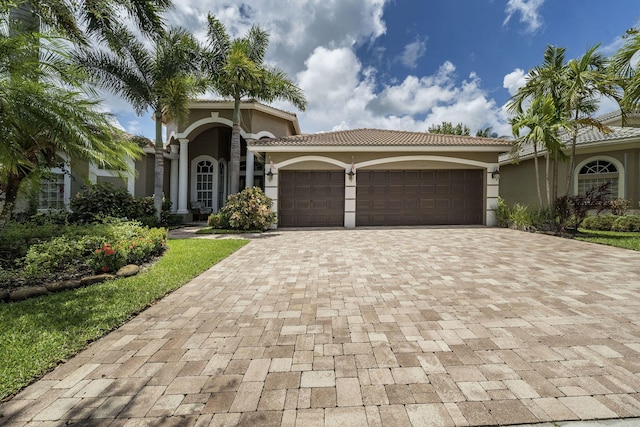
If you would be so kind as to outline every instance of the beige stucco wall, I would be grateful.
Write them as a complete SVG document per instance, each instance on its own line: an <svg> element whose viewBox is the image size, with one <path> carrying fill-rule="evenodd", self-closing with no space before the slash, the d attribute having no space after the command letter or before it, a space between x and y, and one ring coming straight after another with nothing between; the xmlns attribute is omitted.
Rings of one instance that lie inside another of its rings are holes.
<svg viewBox="0 0 640 427"><path fill-rule="evenodd" d="M264 131L272 134L276 137L281 137L293 135L294 131L290 121L283 120L283 119L266 114L265 112L255 110L251 112L250 132L256 134Z"/></svg>
<svg viewBox="0 0 640 427"><path fill-rule="evenodd" d="M516 164L505 164L500 167L500 196L510 205L516 203L531 205L539 205L535 183L535 169L533 159L529 159ZM590 160L613 158L623 165L624 189L623 197L631 201L632 207L637 208L640 197L640 148L601 152L594 152L593 148L584 153L577 153L575 163L577 167L586 160ZM558 168L558 195L564 195L566 191L566 185L569 165L568 161L559 163ZM545 158L539 158L539 164L540 182L543 200L546 205L546 185ZM573 187L568 194L574 194Z"/></svg>

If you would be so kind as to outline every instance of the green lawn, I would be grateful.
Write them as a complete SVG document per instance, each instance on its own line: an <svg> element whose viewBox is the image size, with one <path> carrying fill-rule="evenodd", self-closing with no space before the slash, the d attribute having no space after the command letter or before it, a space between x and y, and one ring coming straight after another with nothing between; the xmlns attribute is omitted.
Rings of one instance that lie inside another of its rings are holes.
<svg viewBox="0 0 640 427"><path fill-rule="evenodd" d="M206 227L208 228L203 228L196 231L196 234L238 234L259 233L263 232L259 230L246 230L224 229L218 229L210 227Z"/></svg>
<svg viewBox="0 0 640 427"><path fill-rule="evenodd" d="M246 244L246 240L192 240L169 240L167 253L153 266L139 275L74 290L58 293L14 303L0 303L0 401L12 395L54 367L62 360L75 354L89 343L121 325L155 301L179 287Z"/></svg>
<svg viewBox="0 0 640 427"><path fill-rule="evenodd" d="M640 233L636 232L624 232L602 231L579 229L580 234L575 239L580 240L623 248L638 251L640 251Z"/></svg>

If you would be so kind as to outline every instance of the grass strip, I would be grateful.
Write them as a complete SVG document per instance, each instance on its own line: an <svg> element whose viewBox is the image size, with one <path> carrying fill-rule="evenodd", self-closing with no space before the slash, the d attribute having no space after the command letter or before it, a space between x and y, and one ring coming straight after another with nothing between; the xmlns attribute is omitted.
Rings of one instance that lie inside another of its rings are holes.
<svg viewBox="0 0 640 427"><path fill-rule="evenodd" d="M63 360L74 355L91 342L116 328L160 298L184 285L190 280L246 244L248 240L191 240L171 240L167 242L169 250L149 269L135 276L13 303L0 303L0 401L14 394L50 370Z"/></svg>
<svg viewBox="0 0 640 427"><path fill-rule="evenodd" d="M593 243L603 244L631 250L640 251L640 233L636 232L625 232L603 231L598 231L582 229L578 229L580 234L576 236L576 239Z"/></svg>
<svg viewBox="0 0 640 427"><path fill-rule="evenodd" d="M218 229L209 227L207 228L203 228L196 231L196 234L256 234L254 233L260 234L264 232L258 230L246 230L224 229Z"/></svg>

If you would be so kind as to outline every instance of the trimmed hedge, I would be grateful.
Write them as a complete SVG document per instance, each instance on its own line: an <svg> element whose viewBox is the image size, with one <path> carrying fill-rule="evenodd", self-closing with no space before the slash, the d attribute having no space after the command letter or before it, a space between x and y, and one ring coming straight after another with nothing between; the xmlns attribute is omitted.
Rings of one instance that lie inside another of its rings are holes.
<svg viewBox="0 0 640 427"><path fill-rule="evenodd" d="M608 215L593 215L595 216L590 216L584 219L581 225L584 228L589 230L606 231L635 232L640 231L640 215L626 215L622 216Z"/></svg>

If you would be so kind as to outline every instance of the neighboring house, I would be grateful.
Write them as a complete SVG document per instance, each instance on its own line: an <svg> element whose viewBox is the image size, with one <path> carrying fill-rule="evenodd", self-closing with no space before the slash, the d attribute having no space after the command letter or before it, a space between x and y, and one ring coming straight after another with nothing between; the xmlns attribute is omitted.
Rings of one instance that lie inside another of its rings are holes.
<svg viewBox="0 0 640 427"><path fill-rule="evenodd" d="M278 227L344 227L391 225L494 225L498 193L498 154L510 150L511 142L503 139L370 129L349 130L308 135L301 134L296 115L253 101L241 103L241 187L260 186L274 202L272 207L278 216ZM233 101L199 101L192 103L188 122L181 125L169 122L166 126L164 192L172 202L172 211L190 220L194 214L217 212L224 204L229 192L229 167ZM153 194L154 168L153 146L144 148L145 156L135 162L137 176L123 180L94 167L82 166L93 182L110 182L126 187L135 197ZM43 193L52 200L59 190L64 192L63 200L42 201L42 206L53 207L65 203L82 186L61 182L70 175L64 174L43 184ZM76 171L72 162L72 176Z"/></svg>
<svg viewBox="0 0 640 427"><path fill-rule="evenodd" d="M610 130L609 134L592 129L585 128L579 131L576 146L575 167L571 174L570 195L584 194L589 188L606 182L610 183L610 199L621 198L630 200L632 208L638 209L640 200L640 115L629 115L623 128L621 113L617 111L598 117ZM500 155L500 195L509 205L517 203L533 206L538 205L538 200L535 182L535 172L532 146L527 146L518 153L519 162L514 163L514 156L507 154ZM558 163L558 196L566 193L569 169L570 165L568 161ZM546 183L544 151L539 153L539 169L543 199L546 200L545 182ZM563 139L567 147L565 151L569 155L571 141L568 135Z"/></svg>

